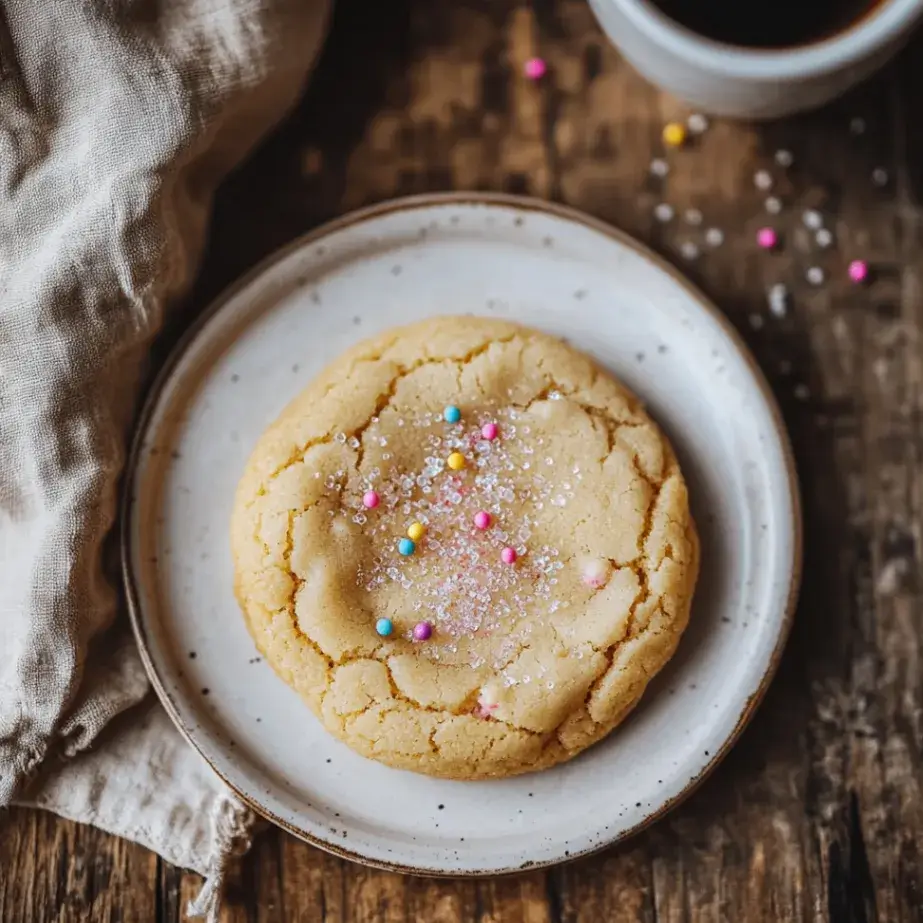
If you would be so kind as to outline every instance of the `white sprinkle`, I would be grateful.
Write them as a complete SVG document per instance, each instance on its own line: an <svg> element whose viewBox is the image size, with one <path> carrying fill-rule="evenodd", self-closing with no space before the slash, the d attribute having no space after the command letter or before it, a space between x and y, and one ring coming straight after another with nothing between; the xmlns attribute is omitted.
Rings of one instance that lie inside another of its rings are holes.
<svg viewBox="0 0 923 923"><path fill-rule="evenodd" d="M787 287L781 283L776 283L770 287L768 294L768 302L769 308L772 314L779 318L785 317L788 311L788 307L789 295Z"/></svg>
<svg viewBox="0 0 923 923"><path fill-rule="evenodd" d="M724 233L718 228L709 228L705 234L705 240L708 245L712 247L718 247L722 245L724 241Z"/></svg>
<svg viewBox="0 0 923 923"><path fill-rule="evenodd" d="M805 226L811 230L817 230L823 227L823 217L820 212L814 209L808 209L803 214L802 219Z"/></svg>
<svg viewBox="0 0 923 923"><path fill-rule="evenodd" d="M685 215L685 219L688 224L695 226L701 225L703 218L702 212L694 207L686 210Z"/></svg>
<svg viewBox="0 0 923 923"><path fill-rule="evenodd" d="M651 174L660 178L666 177L669 172L669 166L666 160L660 158L656 158L651 161L649 168Z"/></svg>
<svg viewBox="0 0 923 923"><path fill-rule="evenodd" d="M776 196L770 196L765 201L764 205L767 212L771 214L779 214L782 209L782 203Z"/></svg>
<svg viewBox="0 0 923 923"><path fill-rule="evenodd" d="M809 398L810 394L809 388L805 384L800 384L794 387L793 393L797 400L804 401Z"/></svg>
<svg viewBox="0 0 923 923"><path fill-rule="evenodd" d="M815 238L817 245L823 249L826 249L832 245L833 241L833 236L830 230L821 227L816 233Z"/></svg>
<svg viewBox="0 0 923 923"><path fill-rule="evenodd" d="M697 259L700 253L698 246L693 241L684 241L680 246L680 252L684 259L691 261Z"/></svg>
<svg viewBox="0 0 923 923"><path fill-rule="evenodd" d="M852 135L862 135L866 130L866 121L861 117L853 117L850 121L850 124L849 128Z"/></svg>
<svg viewBox="0 0 923 923"><path fill-rule="evenodd" d="M687 119L687 126L690 132L697 135L704 133L708 129L709 125L708 119L702 113L691 113Z"/></svg>
<svg viewBox="0 0 923 923"><path fill-rule="evenodd" d="M653 213L656 220L663 223L667 223L673 219L675 213L673 207L667 203L659 203L654 209Z"/></svg>
<svg viewBox="0 0 923 923"><path fill-rule="evenodd" d="M790 167L794 163L794 158L791 152L785 149L778 149L775 154L775 162L780 166L784 168Z"/></svg>
<svg viewBox="0 0 923 923"><path fill-rule="evenodd" d="M878 167L873 170L871 176L873 184L878 187L883 187L887 185L889 177L887 172L884 168Z"/></svg>
<svg viewBox="0 0 923 923"><path fill-rule="evenodd" d="M754 313L749 316L749 322L751 327L755 330L761 329L764 325L764 318L758 314Z"/></svg>
<svg viewBox="0 0 923 923"><path fill-rule="evenodd" d="M773 185L773 179L767 170L758 170L754 176L754 181L756 188L762 191L767 191L771 189Z"/></svg>
<svg viewBox="0 0 923 923"><path fill-rule="evenodd" d="M779 372L784 375L790 374L792 370L792 363L788 360L780 360L779 365Z"/></svg>
<svg viewBox="0 0 923 923"><path fill-rule="evenodd" d="M808 282L813 285L818 286L824 282L825 278L825 274L822 268L818 266L812 266L807 269L805 276Z"/></svg>

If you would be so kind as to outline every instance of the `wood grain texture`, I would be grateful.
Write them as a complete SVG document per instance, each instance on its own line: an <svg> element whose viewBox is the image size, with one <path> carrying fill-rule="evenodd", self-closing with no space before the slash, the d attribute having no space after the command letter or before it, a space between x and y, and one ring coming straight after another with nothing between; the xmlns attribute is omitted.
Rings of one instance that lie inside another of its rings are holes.
<svg viewBox="0 0 923 923"><path fill-rule="evenodd" d="M763 127L718 122L684 151L669 153L670 174L662 180L649 173L664 121L687 111L637 77L600 34L583 0L394 0L339 0L333 34L309 93L288 122L226 186L217 204L213 235L193 305L203 305L243 271L289 239L348 209L405 193L457 189L491 189L534 194L577 206L632 233L675 261L726 311L754 351L779 397L795 446L805 499L807 549L804 588L793 636L770 694L734 751L695 795L658 825L623 846L555 870L480 882L413 880L344 863L272 829L261 836L234 876L223 917L225 923L740 923L918 923L923 920L923 701L920 524L923 505L923 136L917 112L923 84L923 41L916 41L893 67L833 107ZM16 810L0 816L0 921L178 921L199 880L113 837L45 815ZM837 242L821 252L801 220L807 208L821 208ZM768 169L786 209L776 218L767 217L753 174ZM871 260L874 280L863 289L849 285L844 268L855 255ZM767 310L766 288L777 281L789 287L792 307L782 319ZM769 222L780 228L785 245L772 255L755 247L755 230ZM535 53L549 61L549 76L539 86L521 79L521 63ZM665 200L677 210L673 223L656 223L652 209ZM724 230L725 244L712 250L703 241L708 226ZM816 288L804 279L813 264L824 268L828 282ZM792 151L796 163L786 171L773 162L779 147ZM688 241L701 247L701 257L687 263L680 254ZM683 221L689 207L704 213L700 228ZM860 137L849 132L856 115L868 126ZM871 180L875 168L888 172L882 188Z"/></svg>

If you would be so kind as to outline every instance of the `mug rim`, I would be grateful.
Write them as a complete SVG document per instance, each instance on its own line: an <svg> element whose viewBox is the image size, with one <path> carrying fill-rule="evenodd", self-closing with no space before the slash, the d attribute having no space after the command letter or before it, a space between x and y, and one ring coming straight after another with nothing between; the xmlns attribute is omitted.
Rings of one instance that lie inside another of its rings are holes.
<svg viewBox="0 0 923 923"><path fill-rule="evenodd" d="M923 0L885 0L845 29L810 44L778 49L763 49L734 45L705 37L683 26L666 15L650 0L609 0L622 11L638 30L676 56L695 66L731 77L785 80L817 75L848 66L885 47L908 31L923 14Z"/></svg>

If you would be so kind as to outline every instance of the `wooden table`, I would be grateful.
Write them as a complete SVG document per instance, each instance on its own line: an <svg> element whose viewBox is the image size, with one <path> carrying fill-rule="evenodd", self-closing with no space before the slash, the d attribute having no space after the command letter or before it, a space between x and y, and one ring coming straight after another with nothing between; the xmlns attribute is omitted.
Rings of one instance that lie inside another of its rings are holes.
<svg viewBox="0 0 923 923"><path fill-rule="evenodd" d="M310 91L292 118L222 192L203 278L193 301L200 305L262 256L316 224L356 206L408 193L455 189L505 190L569 202L632 233L676 261L726 311L753 349L779 397L795 444L806 504L807 554L803 595L791 642L767 699L733 753L698 792L665 820L624 846L552 871L484 881L428 881L368 870L326 855L274 829L259 838L233 882L222 921L331 923L622 923L669 921L904 923L923 920L923 697L920 544L923 437L923 256L923 138L919 115L923 85L923 42L918 42L887 72L828 110L764 127L715 123L685 150L670 153L666 179L650 175L664 122L689 112L638 78L604 40L583 0L339 0L333 34ZM0 817L0 921L176 921L199 881L139 847L41 813L14 810ZM805 209L820 209L836 243L824 252L802 221ZM770 222L782 232L785 244L775 255L758 250L754 232ZM855 256L870 260L875 280L864 288L850 285L845 267ZM768 310L766 292L777 281L789 287L792 304L783 318ZM536 53L549 61L550 74L539 86L522 79L522 63ZM660 224L652 213L660 201L675 207L674 221ZM763 168L775 178L772 193L756 188L754 177ZM710 249L703 241L710 226L724 231L724 245ZM768 216L763 203L769 193L785 203L781 215ZM792 152L795 164L786 170L774 161L779 148ZM822 266L828 281L812 287L804 273ZM696 260L681 256L688 241L702 249ZM698 228L685 220L690 207L705 216Z"/></svg>

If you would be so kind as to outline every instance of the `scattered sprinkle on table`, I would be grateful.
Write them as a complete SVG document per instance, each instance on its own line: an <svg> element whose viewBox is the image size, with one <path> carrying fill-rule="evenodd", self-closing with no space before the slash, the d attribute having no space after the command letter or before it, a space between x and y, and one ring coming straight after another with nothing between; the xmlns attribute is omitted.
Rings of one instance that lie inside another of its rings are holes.
<svg viewBox="0 0 923 923"><path fill-rule="evenodd" d="M685 142L687 137L687 132L685 127L682 123L676 122L670 122L665 125L663 129L662 135L664 143L669 147L678 148L682 146Z"/></svg>
<svg viewBox="0 0 923 923"><path fill-rule="evenodd" d="M776 283L771 286L768 293L768 303L770 311L773 315L779 318L786 317L788 310L789 293L786 286L782 283Z"/></svg>
<svg viewBox="0 0 923 923"><path fill-rule="evenodd" d="M764 206L767 212L771 214L776 215L780 213L782 209L782 204L780 199L774 196L768 196L765 201Z"/></svg>
<svg viewBox="0 0 923 923"><path fill-rule="evenodd" d="M721 229L713 227L708 229L705 234L705 242L711 247L715 248L721 246L725 240L724 233Z"/></svg>
<svg viewBox="0 0 923 923"><path fill-rule="evenodd" d="M764 191L770 190L773 186L773 179L770 173L765 170L758 170L754 175L754 183L757 189Z"/></svg>
<svg viewBox="0 0 923 923"><path fill-rule="evenodd" d="M653 213L656 220L662 223L666 223L672 220L675 214L672 206L668 203L659 203L654 209Z"/></svg>
<svg viewBox="0 0 923 923"><path fill-rule="evenodd" d="M685 216L684 216L687 223L693 226L700 226L703 220L703 214L699 209L693 208L686 209Z"/></svg>
<svg viewBox="0 0 923 923"><path fill-rule="evenodd" d="M761 315L756 313L752 313L749 317L749 321L751 326L754 330L760 330L764 325L764 319Z"/></svg>
<svg viewBox="0 0 923 923"><path fill-rule="evenodd" d="M832 245L833 241L833 234L828 228L821 228L816 231L815 240L817 245L823 249L826 249Z"/></svg>
<svg viewBox="0 0 923 923"><path fill-rule="evenodd" d="M825 274L823 269L818 266L812 266L807 269L805 276L806 280L811 284L816 286L822 285L825 280Z"/></svg>
<svg viewBox="0 0 923 923"><path fill-rule="evenodd" d="M862 135L866 130L866 121L861 117L852 117L850 121L850 132L854 135Z"/></svg>
<svg viewBox="0 0 923 923"><path fill-rule="evenodd" d="M820 212L814 209L808 209L803 214L802 219L803 223L808 229L816 231L822 227L824 222L823 217Z"/></svg>
<svg viewBox="0 0 923 923"><path fill-rule="evenodd" d="M867 262L863 260L854 260L850 262L848 269L848 274L851 281L857 284L864 282L868 278L869 270Z"/></svg>
<svg viewBox="0 0 923 923"><path fill-rule="evenodd" d="M888 172L883 168L879 167L872 170L871 178L874 185L878 187L883 187L887 185L889 177Z"/></svg>
<svg viewBox="0 0 923 923"><path fill-rule="evenodd" d="M524 74L529 80L537 81L544 77L547 71L547 64L541 57L534 57L527 60L524 65Z"/></svg>
<svg viewBox="0 0 923 923"><path fill-rule="evenodd" d="M709 128L709 122L706 116L700 113L691 113L687 119L687 126L689 131L695 135L701 135Z"/></svg>
<svg viewBox="0 0 923 923"><path fill-rule="evenodd" d="M669 164L662 158L656 158L651 161L649 168L651 174L660 178L663 178L667 176L669 172Z"/></svg>
<svg viewBox="0 0 923 923"><path fill-rule="evenodd" d="M763 227L757 233L757 242L760 247L767 250L772 250L778 245L778 235L774 228L768 227Z"/></svg>
<svg viewBox="0 0 923 923"><path fill-rule="evenodd" d="M693 241L683 241L680 246L680 252L683 258L689 261L693 261L699 257L700 253L699 247Z"/></svg>
<svg viewBox="0 0 923 923"><path fill-rule="evenodd" d="M775 154L775 161L780 167L787 168L793 164L794 160L793 154L788 149L778 149Z"/></svg>

